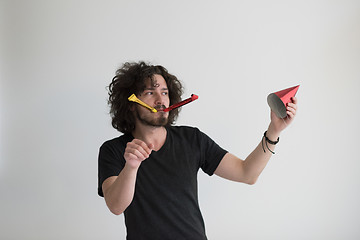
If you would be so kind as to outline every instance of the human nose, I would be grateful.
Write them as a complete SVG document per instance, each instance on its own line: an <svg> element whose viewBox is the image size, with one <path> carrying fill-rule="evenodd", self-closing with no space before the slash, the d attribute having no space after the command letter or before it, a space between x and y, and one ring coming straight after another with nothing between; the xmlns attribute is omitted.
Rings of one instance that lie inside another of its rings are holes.
<svg viewBox="0 0 360 240"><path fill-rule="evenodd" d="M155 104L158 105L163 105L164 101L164 100L161 94L159 93L158 92L155 96Z"/></svg>

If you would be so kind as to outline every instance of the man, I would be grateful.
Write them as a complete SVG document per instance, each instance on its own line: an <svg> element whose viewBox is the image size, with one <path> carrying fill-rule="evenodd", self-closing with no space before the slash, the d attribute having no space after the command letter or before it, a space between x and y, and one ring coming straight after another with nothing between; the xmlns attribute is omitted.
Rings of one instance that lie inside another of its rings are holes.
<svg viewBox="0 0 360 240"><path fill-rule="evenodd" d="M111 212L117 215L124 213L127 230L127 239L162 239L172 239L201 240L206 239L204 223L198 204L197 181L197 175L199 168L209 175L215 174L226 179L249 184L254 184L269 160L273 152L281 131L292 121L296 113L297 101L294 97L287 107L287 119L279 119L275 114L271 112L271 121L267 130L258 146L254 150L244 161L240 159L218 146L213 140L196 128L183 126L172 126L179 112L178 108L167 113L162 110L181 100L182 86L176 77L172 75L162 66L152 66L142 62L137 63L126 63L118 70L109 87L109 101L113 127L125 134L106 142L100 147L99 158L99 178L98 193L105 198L106 203ZM155 113L135 103L128 101L128 97L134 93L142 101L159 111Z"/></svg>

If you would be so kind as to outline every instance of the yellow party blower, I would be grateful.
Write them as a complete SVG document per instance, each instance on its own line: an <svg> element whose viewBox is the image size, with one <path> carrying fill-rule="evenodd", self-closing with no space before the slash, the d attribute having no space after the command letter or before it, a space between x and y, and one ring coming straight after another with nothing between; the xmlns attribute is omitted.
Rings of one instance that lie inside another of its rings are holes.
<svg viewBox="0 0 360 240"><path fill-rule="evenodd" d="M135 102L147 108L153 112L156 113L157 111L156 109L150 106L143 102L139 99L137 98L135 94L133 94L127 99L130 101Z"/></svg>

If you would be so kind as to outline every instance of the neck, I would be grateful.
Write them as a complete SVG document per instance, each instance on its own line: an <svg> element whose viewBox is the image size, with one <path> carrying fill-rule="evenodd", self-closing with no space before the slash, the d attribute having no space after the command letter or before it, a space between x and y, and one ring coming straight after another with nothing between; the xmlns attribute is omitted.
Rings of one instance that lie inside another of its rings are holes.
<svg viewBox="0 0 360 240"><path fill-rule="evenodd" d="M133 137L137 139L139 139L143 141L147 144L153 144L154 146L154 150L157 151L164 145L166 138L167 132L165 128L166 127L161 127L145 126L141 124L137 124L134 131L132 133Z"/></svg>

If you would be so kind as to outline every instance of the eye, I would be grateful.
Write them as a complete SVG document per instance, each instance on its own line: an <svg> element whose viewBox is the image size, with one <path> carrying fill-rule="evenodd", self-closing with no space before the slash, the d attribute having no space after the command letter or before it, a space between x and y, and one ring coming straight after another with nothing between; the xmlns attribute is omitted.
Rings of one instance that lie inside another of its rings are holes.
<svg viewBox="0 0 360 240"><path fill-rule="evenodd" d="M168 95L168 92L163 92L162 95L166 95L164 96Z"/></svg>
<svg viewBox="0 0 360 240"><path fill-rule="evenodd" d="M152 92L148 91L150 92L145 92L145 95L152 95L154 93Z"/></svg>

